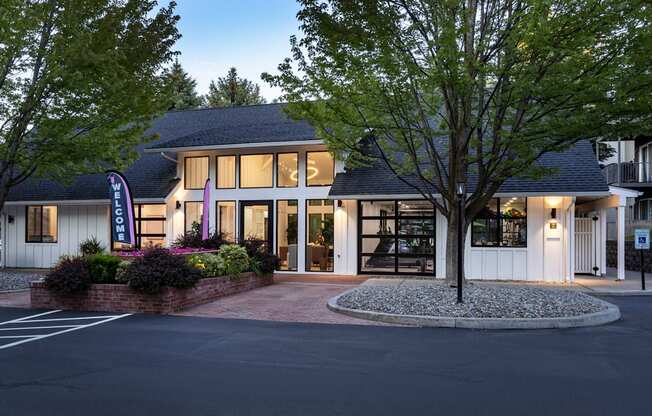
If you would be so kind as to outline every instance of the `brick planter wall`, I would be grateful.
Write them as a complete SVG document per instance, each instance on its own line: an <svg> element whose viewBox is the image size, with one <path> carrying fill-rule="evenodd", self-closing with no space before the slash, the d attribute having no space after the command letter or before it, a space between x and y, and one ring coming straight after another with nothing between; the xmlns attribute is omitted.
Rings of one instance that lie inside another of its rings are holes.
<svg viewBox="0 0 652 416"><path fill-rule="evenodd" d="M625 270L640 271L640 253L634 247L634 241L625 241ZM607 267L617 267L617 241L607 241ZM644 272L652 272L652 250L644 251Z"/></svg>
<svg viewBox="0 0 652 416"><path fill-rule="evenodd" d="M64 296L58 295L47 290L43 282L39 281L30 283L31 308L35 308L86 311L120 312L164 314L181 310L193 306L211 302L222 297L247 291L273 283L273 274L258 276L253 273L242 273L237 281L226 278L213 278L201 279L194 288L180 289L165 287L159 294L151 295L141 293L134 291L124 284L93 284L86 293Z"/></svg>

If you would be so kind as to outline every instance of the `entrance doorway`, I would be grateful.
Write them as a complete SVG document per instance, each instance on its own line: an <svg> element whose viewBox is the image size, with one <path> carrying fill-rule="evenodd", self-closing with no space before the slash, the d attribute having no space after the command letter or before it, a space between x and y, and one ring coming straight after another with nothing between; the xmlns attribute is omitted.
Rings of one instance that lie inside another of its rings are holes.
<svg viewBox="0 0 652 416"><path fill-rule="evenodd" d="M272 251L273 221L273 201L241 201L240 206L240 242L249 239L255 239L265 241L267 250Z"/></svg>

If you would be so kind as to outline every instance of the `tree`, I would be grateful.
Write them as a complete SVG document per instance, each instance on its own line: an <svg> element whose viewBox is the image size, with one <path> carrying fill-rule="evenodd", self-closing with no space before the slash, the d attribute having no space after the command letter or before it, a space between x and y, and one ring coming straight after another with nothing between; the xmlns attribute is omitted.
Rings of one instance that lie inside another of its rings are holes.
<svg viewBox="0 0 652 416"><path fill-rule="evenodd" d="M222 107L261 104L265 103L265 99L260 94L260 88L258 84L243 78L238 77L236 68L232 67L225 77L219 77L217 82L211 81L209 88L209 93L206 95L205 100L208 107Z"/></svg>
<svg viewBox="0 0 652 416"><path fill-rule="evenodd" d="M447 218L446 282L454 284L458 271L457 224L462 221L463 239L471 222L508 177L520 176L537 177L549 173L535 163L546 152L565 150L579 139L610 136L620 130L637 130L650 128L650 7L644 0L496 0L302 0L298 16L303 38L291 38L292 56L279 65L277 75L263 74L263 80L283 89L289 115L310 121L335 155L344 158L351 167L381 161L401 179L427 199ZM458 219L456 183L467 183L463 216ZM372 145L373 155L365 149L365 143Z"/></svg>
<svg viewBox="0 0 652 416"><path fill-rule="evenodd" d="M151 0L3 0L0 4L0 212L10 189L33 175L64 181L77 174L103 171L108 166L123 167L136 155L132 148L143 141L143 135L152 117L162 111L163 92L158 73L174 54L171 49L179 36L176 26L179 17L174 14L174 3L155 11L156 2Z"/></svg>
<svg viewBox="0 0 652 416"><path fill-rule="evenodd" d="M197 83L182 67L177 59L171 67L164 72L163 77L163 81L170 98L167 110L180 110L197 108L202 106L205 103L201 96L197 94L196 87Z"/></svg>

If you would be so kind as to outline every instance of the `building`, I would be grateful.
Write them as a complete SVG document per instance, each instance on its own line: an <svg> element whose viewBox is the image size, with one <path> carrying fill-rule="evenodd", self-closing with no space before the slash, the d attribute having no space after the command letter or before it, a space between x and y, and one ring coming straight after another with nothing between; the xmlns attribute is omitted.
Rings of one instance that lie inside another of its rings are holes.
<svg viewBox="0 0 652 416"><path fill-rule="evenodd" d="M347 170L341 161L333 160L308 123L288 120L279 104L169 112L156 120L148 133L158 133L158 140L140 147L140 158L124 172L133 190L139 244L168 244L202 217L202 190L207 177L213 185L210 208L211 226L234 240L251 236L267 240L281 259L282 270L289 273L384 274L445 276L445 218L381 164ZM583 141L566 152L546 154L539 163L556 169L555 174L540 180L510 179L471 226L466 243L466 265L469 278L486 279L572 281L575 272L606 270L603 240L600 225L606 220L605 210L613 207L624 213L627 197L637 193L606 184L589 142ZM108 190L104 174L79 176L70 187L39 179L30 179L12 190L1 220L4 240L3 264L9 267L51 267L61 255L75 253L81 241L93 235L109 247L110 238ZM576 224L590 224L590 232L576 230ZM589 223L585 220L598 216L602 220Z"/></svg>

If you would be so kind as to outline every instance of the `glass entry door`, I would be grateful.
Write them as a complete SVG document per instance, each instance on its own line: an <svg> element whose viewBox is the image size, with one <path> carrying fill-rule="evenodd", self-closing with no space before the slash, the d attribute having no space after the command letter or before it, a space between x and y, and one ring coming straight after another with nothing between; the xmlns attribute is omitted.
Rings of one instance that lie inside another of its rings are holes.
<svg viewBox="0 0 652 416"><path fill-rule="evenodd" d="M241 201L240 206L240 240L255 239L265 241L267 249L271 250L272 245L273 225L273 201Z"/></svg>

